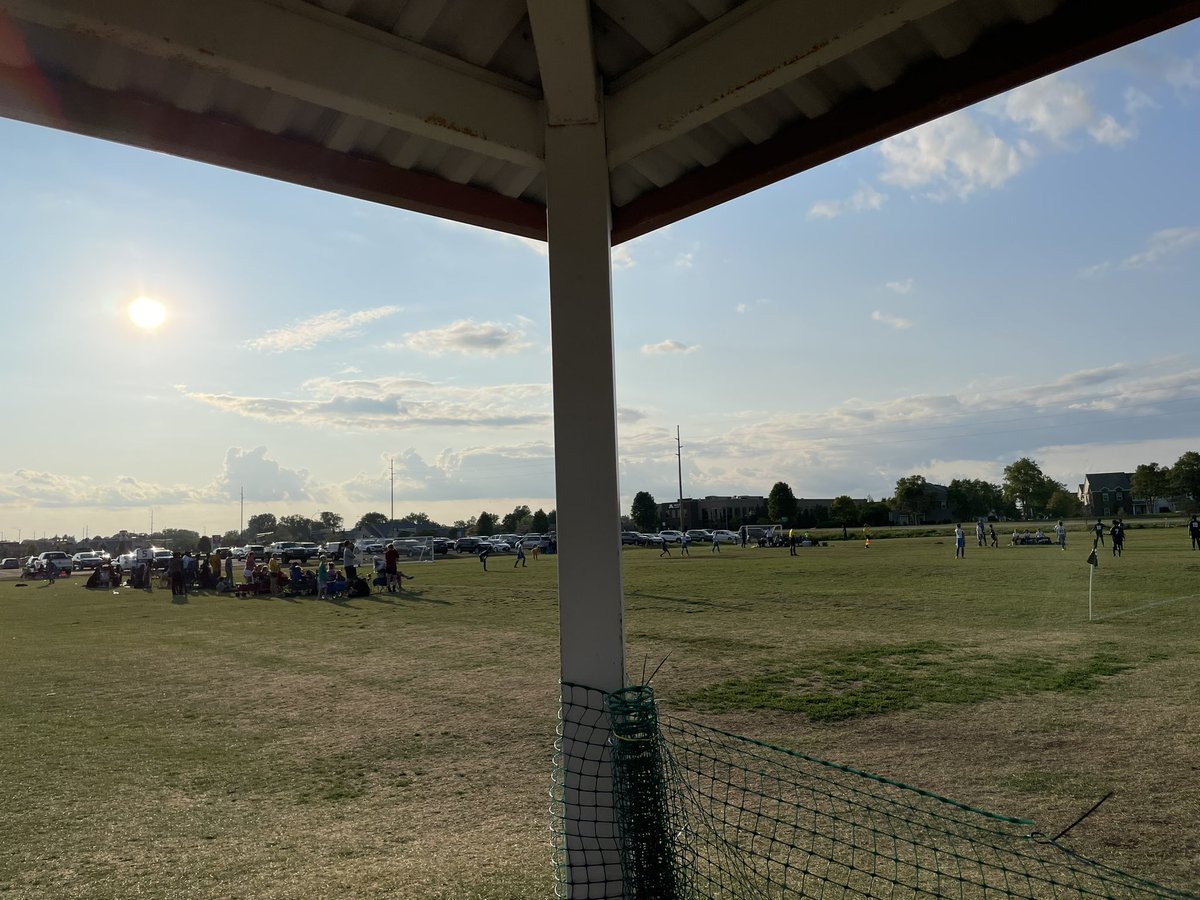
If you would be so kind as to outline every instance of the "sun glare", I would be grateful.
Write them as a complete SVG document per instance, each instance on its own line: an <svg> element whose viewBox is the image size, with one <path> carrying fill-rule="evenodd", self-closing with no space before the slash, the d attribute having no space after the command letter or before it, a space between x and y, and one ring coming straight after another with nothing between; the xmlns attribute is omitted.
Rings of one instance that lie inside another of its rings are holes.
<svg viewBox="0 0 1200 900"><path fill-rule="evenodd" d="M167 313L166 309L162 303L154 299L146 297L139 297L128 306L128 314L130 319L135 326L144 330L152 330L158 327L165 321Z"/></svg>

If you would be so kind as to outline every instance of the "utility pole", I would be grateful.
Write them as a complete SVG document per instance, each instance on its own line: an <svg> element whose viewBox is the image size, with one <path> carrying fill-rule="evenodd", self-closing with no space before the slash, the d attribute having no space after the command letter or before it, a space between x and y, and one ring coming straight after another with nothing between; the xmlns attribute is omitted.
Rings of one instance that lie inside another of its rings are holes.
<svg viewBox="0 0 1200 900"><path fill-rule="evenodd" d="M244 486L240 490L240 510L239 533L239 538L245 528L244 521L245 521L244 512Z"/></svg>
<svg viewBox="0 0 1200 900"><path fill-rule="evenodd" d="M679 503L680 531L685 531L684 516L682 482L682 462L680 436L680 430L677 424L677 455L678 477L678 497Z"/></svg>
<svg viewBox="0 0 1200 900"><path fill-rule="evenodd" d="M390 486L390 496L391 500L390 513L390 521L395 522L394 507L394 457L390 457L389 460Z"/></svg>

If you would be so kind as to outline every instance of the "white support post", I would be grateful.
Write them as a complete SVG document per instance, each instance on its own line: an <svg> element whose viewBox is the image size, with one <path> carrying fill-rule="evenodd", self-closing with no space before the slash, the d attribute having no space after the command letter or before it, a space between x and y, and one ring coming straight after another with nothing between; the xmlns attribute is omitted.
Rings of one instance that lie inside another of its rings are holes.
<svg viewBox="0 0 1200 900"><path fill-rule="evenodd" d="M610 256L610 195L603 128L599 120L593 123L552 126L547 128L546 157L556 473L561 671L562 681L611 692L625 687L623 611ZM623 892L607 742L608 719L587 718L584 710L565 701L573 694L564 687L562 758L565 775L564 818L570 897L621 897Z"/></svg>

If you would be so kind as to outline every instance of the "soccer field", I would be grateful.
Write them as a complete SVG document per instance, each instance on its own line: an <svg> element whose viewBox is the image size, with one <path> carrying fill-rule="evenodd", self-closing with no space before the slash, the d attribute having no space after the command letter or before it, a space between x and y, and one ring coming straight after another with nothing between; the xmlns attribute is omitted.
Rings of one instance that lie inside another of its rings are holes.
<svg viewBox="0 0 1200 900"><path fill-rule="evenodd" d="M0 580L0 829L0 897L292 898L311 897L518 898L551 896L547 792L557 704L556 560L544 556L521 570L494 556L486 573L473 557L410 566L412 592L341 602L200 595L174 604L167 590L88 592L79 576L51 585ZM1074 533L1068 553L1048 547L969 548L956 562L950 537L849 541L799 551L694 547L690 559L638 547L625 550L627 669L631 683L652 671L661 705L678 715L880 774L995 812L1032 817L1052 835L1110 791L1114 795L1064 840L1077 851L1176 887L1200 890L1200 711L1200 552L1190 552L1183 528L1131 530L1121 560L1102 553L1093 586L1093 621L1088 622L1088 544Z"/></svg>

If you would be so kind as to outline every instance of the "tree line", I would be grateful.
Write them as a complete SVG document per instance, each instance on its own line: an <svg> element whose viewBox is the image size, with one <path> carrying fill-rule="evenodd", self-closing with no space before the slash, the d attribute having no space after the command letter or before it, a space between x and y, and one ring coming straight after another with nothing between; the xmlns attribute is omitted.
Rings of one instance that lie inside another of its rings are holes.
<svg viewBox="0 0 1200 900"><path fill-rule="evenodd" d="M344 528L344 517L328 510L312 518L301 515L276 516L270 512L251 515L243 531L230 531L222 535L222 545L229 546L250 543L269 536L272 541L293 540L310 540L314 537L358 532L367 527L388 525L390 517L376 510L365 513L348 529ZM438 522L424 512L414 511L401 516L397 521L414 524L417 536L447 534L452 537L471 535L487 536L499 533L545 533L555 529L556 510L532 510L522 503L505 515L482 511L478 516L457 520L448 525Z"/></svg>
<svg viewBox="0 0 1200 900"><path fill-rule="evenodd" d="M955 515L967 520L993 516L1007 519L1034 518L1067 519L1085 514L1076 492L1045 474L1037 461L1024 456L1003 468L1003 482L996 484L980 479L954 479L947 486L946 503ZM782 523L798 527L887 525L892 512L904 514L915 520L929 512L935 499L925 476L911 475L898 479L892 498L855 500L845 494L833 499L829 508L821 505L802 510L788 482L777 481L767 497L766 514L751 521L730 521L729 526ZM1131 475L1131 495L1151 502L1165 498L1185 498L1188 502L1187 512L1194 512L1200 502L1200 452L1186 451L1169 467L1153 462L1138 465ZM628 518L638 531L654 532L659 526L658 507L652 494L640 490L633 499Z"/></svg>
<svg viewBox="0 0 1200 900"><path fill-rule="evenodd" d="M364 514L348 529L344 517L331 511L323 511L312 517L297 514L280 516L266 511L249 516L244 529L227 531L219 536L219 545L225 547L282 541L336 540L345 535L361 531L365 526L384 526L391 520L385 513L373 511ZM478 515L444 525L423 512L411 512L396 520L414 524L416 536L447 535L452 538L469 535L487 536L503 533L547 533L556 529L556 509L531 511L530 506L521 504L505 515L483 511ZM182 528L164 528L146 536L145 540L172 548L211 552L213 545L212 536ZM65 549L73 551L103 544L105 540L98 537L81 541L67 534L40 540L27 539L20 543L19 556L34 555L46 549ZM131 539L119 542L118 553L132 550Z"/></svg>

